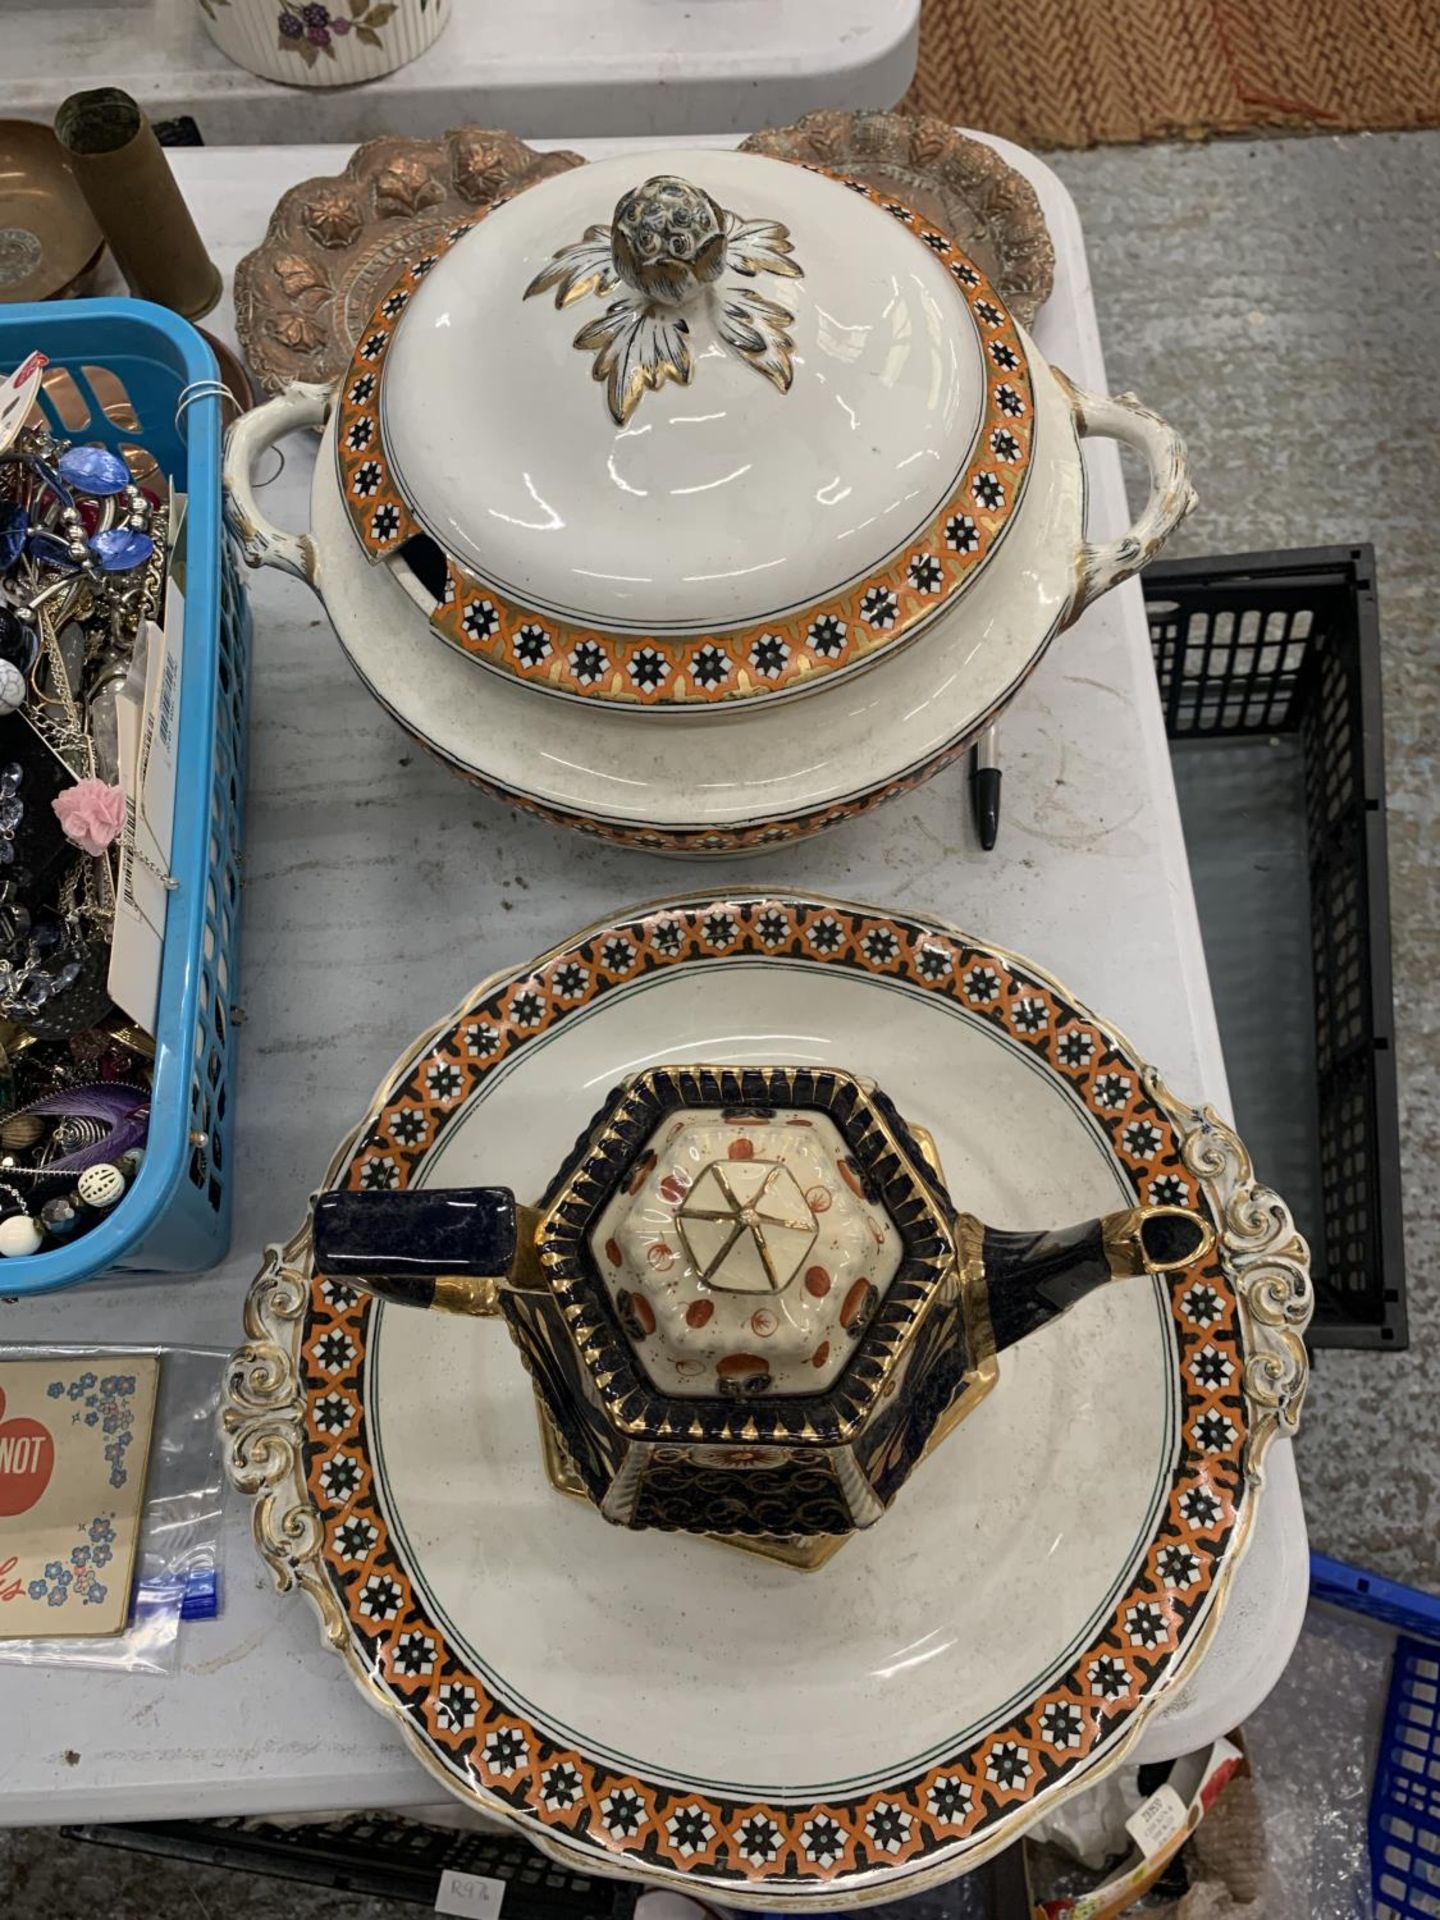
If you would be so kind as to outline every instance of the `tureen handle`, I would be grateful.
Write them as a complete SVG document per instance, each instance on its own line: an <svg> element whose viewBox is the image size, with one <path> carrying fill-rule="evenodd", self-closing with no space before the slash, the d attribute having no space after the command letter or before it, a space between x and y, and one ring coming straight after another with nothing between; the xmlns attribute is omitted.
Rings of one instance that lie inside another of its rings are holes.
<svg viewBox="0 0 1440 1920"><path fill-rule="evenodd" d="M371 1191L330 1190L319 1195L313 1209L314 1271L323 1277L351 1285L399 1304L473 1315L492 1315L499 1311L498 1296L504 1290L524 1291L541 1284L534 1252L535 1212L517 1204L511 1191L502 1187L437 1190Z"/></svg>
<svg viewBox="0 0 1440 1920"><path fill-rule="evenodd" d="M1116 540L1082 544L1079 552L1077 589L1066 623L1073 622L1090 603L1146 566L1196 503L1183 438L1162 419L1139 403L1133 394L1097 395L1078 387L1057 369L1054 373L1070 403L1079 437L1112 437L1140 453L1147 463L1150 491L1144 507L1127 532Z"/></svg>
<svg viewBox="0 0 1440 1920"><path fill-rule="evenodd" d="M262 513L255 499L252 478L258 456L284 435L299 428L324 425L334 390L329 385L293 382L271 401L238 417L227 434L223 471L226 522L240 545L245 562L252 567L272 566L296 576L312 586L316 586L316 554L311 536L289 533L273 525Z"/></svg>

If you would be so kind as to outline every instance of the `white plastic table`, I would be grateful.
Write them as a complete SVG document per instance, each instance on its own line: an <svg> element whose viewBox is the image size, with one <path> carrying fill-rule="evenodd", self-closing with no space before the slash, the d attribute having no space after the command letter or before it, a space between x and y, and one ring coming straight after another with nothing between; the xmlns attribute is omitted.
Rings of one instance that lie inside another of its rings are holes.
<svg viewBox="0 0 1440 1920"><path fill-rule="evenodd" d="M216 1272L190 1281L105 1283L0 1312L3 1339L239 1344L242 1301L263 1244L293 1231L330 1152L411 1036L490 970L521 961L614 909L699 885L794 885L946 917L1042 963L1130 1036L1176 1090L1228 1111L1226 1085L1137 584L1112 592L1052 649L1003 720L1004 816L997 853L977 849L962 769L821 838L752 861L661 861L589 842L478 798L410 746L347 669L317 604L300 584L268 572L252 578L256 639L243 952L234 1252ZM435 1786L322 1646L308 1603L276 1595L249 1538L247 1506L230 1500L222 1618L183 1629L181 1672L170 1678L8 1669L0 1681L8 1723L27 1734L0 1744L0 1825L414 1805L434 1802ZM1149 1726L1139 1752L1155 1760L1192 1750L1242 1721L1280 1676L1302 1623L1307 1581L1306 1535L1290 1445L1275 1445L1253 1542L1203 1665ZM274 199L298 178L342 165L341 148L180 152L176 165L209 245L226 273L261 234ZM1041 350L1089 388L1106 384L1081 237L1072 201L1048 169L1006 147L1037 183L1058 249L1057 290L1035 329ZM1108 537L1126 520L1118 452L1110 442L1087 442L1093 531ZM263 497L277 522L303 527L313 449L292 439L284 472ZM230 331L228 306L210 324Z"/></svg>
<svg viewBox="0 0 1440 1920"><path fill-rule="evenodd" d="M377 81L339 89L303 89L263 80L229 61L207 36L196 0L7 0L2 9L5 114L49 120L65 93L91 86L123 86L154 119L192 113L210 145L365 139L383 133L433 134L464 123L506 127L526 137L745 131L757 126L783 124L820 107L892 107L904 96L916 71L919 0L519 0L455 0L450 25L421 59Z"/></svg>

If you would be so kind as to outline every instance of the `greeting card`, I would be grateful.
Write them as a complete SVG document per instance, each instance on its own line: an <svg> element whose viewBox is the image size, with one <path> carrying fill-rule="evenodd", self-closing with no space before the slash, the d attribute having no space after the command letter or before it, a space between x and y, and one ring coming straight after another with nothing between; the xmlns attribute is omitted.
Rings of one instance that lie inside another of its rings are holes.
<svg viewBox="0 0 1440 1920"><path fill-rule="evenodd" d="M128 1617L158 1379L158 1355L107 1355L96 1358L0 1361L0 1639L108 1635L123 1629Z"/></svg>

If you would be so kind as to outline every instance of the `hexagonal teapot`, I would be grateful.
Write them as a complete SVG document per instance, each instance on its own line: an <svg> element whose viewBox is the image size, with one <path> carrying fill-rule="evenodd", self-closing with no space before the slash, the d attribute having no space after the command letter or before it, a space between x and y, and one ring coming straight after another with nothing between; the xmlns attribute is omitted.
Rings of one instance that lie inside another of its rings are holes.
<svg viewBox="0 0 1440 1920"><path fill-rule="evenodd" d="M998 1355L1108 1281L1186 1267L1214 1241L1208 1222L1183 1208L1138 1206L1060 1230L1015 1232L985 1226L951 1201L929 1136L906 1123L878 1087L830 1068L678 1066L650 1068L611 1092L536 1207L499 1188L324 1192L314 1206L315 1270L401 1303L471 1314L502 1313L532 1375L555 1484L584 1493L613 1524L711 1534L804 1567L817 1564L852 1532L877 1522L919 1460L950 1432L995 1381Z"/></svg>

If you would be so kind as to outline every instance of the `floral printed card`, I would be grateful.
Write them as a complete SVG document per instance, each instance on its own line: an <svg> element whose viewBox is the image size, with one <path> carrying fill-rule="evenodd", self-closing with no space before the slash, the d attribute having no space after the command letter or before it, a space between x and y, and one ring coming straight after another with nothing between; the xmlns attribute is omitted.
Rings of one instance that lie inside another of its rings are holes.
<svg viewBox="0 0 1440 1920"><path fill-rule="evenodd" d="M95 1359L0 1361L0 1639L116 1634L127 1622L158 1380L158 1355L108 1355Z"/></svg>

